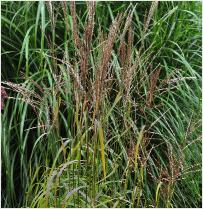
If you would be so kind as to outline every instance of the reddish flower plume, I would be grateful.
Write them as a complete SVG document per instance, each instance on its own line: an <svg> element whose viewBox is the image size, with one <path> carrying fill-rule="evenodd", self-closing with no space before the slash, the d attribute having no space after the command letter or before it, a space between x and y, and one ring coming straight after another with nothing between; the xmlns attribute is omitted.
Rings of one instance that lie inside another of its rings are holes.
<svg viewBox="0 0 203 209"><path fill-rule="evenodd" d="M2 110L4 106L4 102L5 98L9 97L8 96L4 87L1 86L1 107L0 105L1 110Z"/></svg>

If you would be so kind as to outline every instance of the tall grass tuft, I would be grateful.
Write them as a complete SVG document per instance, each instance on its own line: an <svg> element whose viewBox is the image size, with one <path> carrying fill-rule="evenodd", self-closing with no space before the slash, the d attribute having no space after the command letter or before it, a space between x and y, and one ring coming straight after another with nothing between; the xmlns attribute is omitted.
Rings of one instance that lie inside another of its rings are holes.
<svg viewBox="0 0 203 209"><path fill-rule="evenodd" d="M2 203L3 207L120 207L201 207L201 202L201 70L202 62L201 6L200 2L76 2L30 1L20 2L2 1L1 6L2 73L1 94L1 111Z"/></svg>

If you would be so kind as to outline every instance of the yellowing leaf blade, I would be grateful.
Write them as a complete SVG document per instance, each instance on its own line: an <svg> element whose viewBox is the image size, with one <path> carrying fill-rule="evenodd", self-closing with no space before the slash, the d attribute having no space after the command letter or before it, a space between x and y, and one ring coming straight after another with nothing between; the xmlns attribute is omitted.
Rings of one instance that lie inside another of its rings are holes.
<svg viewBox="0 0 203 209"><path fill-rule="evenodd" d="M101 125L99 122L98 127L98 131L100 143L101 152L101 156L102 166L103 170L104 178L106 177L106 170L105 155L105 148L104 143L105 145L105 140L103 130Z"/></svg>

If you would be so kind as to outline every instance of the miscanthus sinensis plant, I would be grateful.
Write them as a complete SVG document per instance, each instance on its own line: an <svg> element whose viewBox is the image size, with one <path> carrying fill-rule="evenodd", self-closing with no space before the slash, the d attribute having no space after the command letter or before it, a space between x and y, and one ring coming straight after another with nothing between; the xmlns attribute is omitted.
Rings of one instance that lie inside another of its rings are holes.
<svg viewBox="0 0 203 209"><path fill-rule="evenodd" d="M47 1L33 2L1 2L2 86L5 91L1 118L2 202L2 207L201 207L201 49L201 2L57 2Z"/></svg>

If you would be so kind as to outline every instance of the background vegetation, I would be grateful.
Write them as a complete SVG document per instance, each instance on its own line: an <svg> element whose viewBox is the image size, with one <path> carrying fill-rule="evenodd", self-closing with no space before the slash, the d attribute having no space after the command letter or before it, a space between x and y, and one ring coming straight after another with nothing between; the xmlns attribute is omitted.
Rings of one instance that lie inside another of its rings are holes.
<svg viewBox="0 0 203 209"><path fill-rule="evenodd" d="M1 162L2 198L1 203L3 207L201 207L201 60L201 2L95 2L43 2L6 2L1 2L1 57L2 85L7 92L1 116Z"/></svg>

